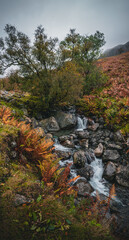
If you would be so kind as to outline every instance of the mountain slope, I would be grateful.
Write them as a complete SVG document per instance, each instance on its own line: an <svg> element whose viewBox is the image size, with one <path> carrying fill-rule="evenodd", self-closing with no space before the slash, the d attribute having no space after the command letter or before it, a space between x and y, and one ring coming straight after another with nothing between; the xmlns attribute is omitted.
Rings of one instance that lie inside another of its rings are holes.
<svg viewBox="0 0 129 240"><path fill-rule="evenodd" d="M106 57L115 56L125 52L129 51L129 40L127 43L118 45L112 48L105 50L103 54L103 57Z"/></svg>

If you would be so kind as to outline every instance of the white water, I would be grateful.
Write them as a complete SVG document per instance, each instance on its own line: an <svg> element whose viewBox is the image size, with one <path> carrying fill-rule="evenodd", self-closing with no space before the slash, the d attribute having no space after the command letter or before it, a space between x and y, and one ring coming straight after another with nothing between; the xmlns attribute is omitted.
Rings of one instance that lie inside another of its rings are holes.
<svg viewBox="0 0 129 240"><path fill-rule="evenodd" d="M82 131L87 128L87 123L88 119L84 117L83 118L77 117L77 129L78 131Z"/></svg>
<svg viewBox="0 0 129 240"><path fill-rule="evenodd" d="M64 146L59 143L57 139L55 139L55 145L54 143L55 150L65 152L70 152L71 150L71 148L64 147Z"/></svg>
<svg viewBox="0 0 129 240"><path fill-rule="evenodd" d="M108 196L109 194L109 189L106 185L106 180L102 179L103 171L104 171L102 161L101 159L95 158L95 161L91 162L90 166L92 166L94 173L93 177L90 179L90 183L92 187L100 193L105 195Z"/></svg>

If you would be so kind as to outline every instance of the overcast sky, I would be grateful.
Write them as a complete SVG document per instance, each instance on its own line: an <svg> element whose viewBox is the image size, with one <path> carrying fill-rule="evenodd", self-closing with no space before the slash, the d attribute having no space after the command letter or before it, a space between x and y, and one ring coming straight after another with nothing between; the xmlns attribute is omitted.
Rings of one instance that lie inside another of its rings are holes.
<svg viewBox="0 0 129 240"><path fill-rule="evenodd" d="M70 28L76 28L76 31L81 34L94 34L98 30L104 33L106 41L105 49L113 47L119 44L123 44L129 41L129 0L0 0L0 37L4 36L4 28L7 23L14 25L19 30L25 33L33 40L34 32L38 25L43 25L49 37L58 37L61 41L69 31Z"/></svg>

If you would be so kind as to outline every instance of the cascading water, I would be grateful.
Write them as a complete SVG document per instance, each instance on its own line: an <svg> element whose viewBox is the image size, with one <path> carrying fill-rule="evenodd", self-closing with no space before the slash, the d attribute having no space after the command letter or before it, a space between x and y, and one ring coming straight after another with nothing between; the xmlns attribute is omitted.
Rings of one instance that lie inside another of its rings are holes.
<svg viewBox="0 0 129 240"><path fill-rule="evenodd" d="M87 123L88 119L84 117L83 118L77 117L77 129L78 131L82 131L87 128Z"/></svg>
<svg viewBox="0 0 129 240"><path fill-rule="evenodd" d="M95 160L91 162L90 166L93 168L94 174L92 178L90 179L90 183L92 187L100 193L105 195L108 196L109 194L109 189L105 184L107 183L106 180L105 181L102 177L104 169L103 168L102 160L97 158L95 158Z"/></svg>
<svg viewBox="0 0 129 240"><path fill-rule="evenodd" d="M93 168L94 174L92 178L90 179L90 183L94 190L98 190L98 192L107 196L109 195L109 189L106 185L106 180L102 179L103 171L104 171L102 161L103 160L95 158L95 160L91 162L90 166ZM87 127L87 125L88 119L84 117L82 118L78 116L77 119L77 131L84 131ZM55 145L54 143L55 149L56 151L69 152L74 151L74 149L62 146L58 141L57 137L55 140ZM71 158L67 160L59 161L60 166L63 167L70 163L73 164L73 159L71 156ZM73 177L77 176L76 170L72 168L70 173L71 177ZM89 158L91 157L89 154ZM95 195L95 192L94 193Z"/></svg>

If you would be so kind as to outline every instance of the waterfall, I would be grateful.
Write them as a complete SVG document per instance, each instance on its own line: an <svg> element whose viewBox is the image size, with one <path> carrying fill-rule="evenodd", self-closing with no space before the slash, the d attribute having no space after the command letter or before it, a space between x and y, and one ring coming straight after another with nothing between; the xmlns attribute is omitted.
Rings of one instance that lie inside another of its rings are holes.
<svg viewBox="0 0 129 240"><path fill-rule="evenodd" d="M70 152L71 148L64 147L64 146L60 144L57 138L55 138L55 145L54 143L55 150L60 151L66 152Z"/></svg>
<svg viewBox="0 0 129 240"><path fill-rule="evenodd" d="M83 118L77 117L77 129L78 131L82 131L87 128L87 123L88 119L84 117Z"/></svg>
<svg viewBox="0 0 129 240"><path fill-rule="evenodd" d="M94 174L92 178L90 179L90 183L94 189L98 191L98 192L107 196L109 195L109 189L106 185L107 182L102 177L104 169L103 168L102 160L97 158L95 158L95 160L91 162L90 167L91 165L94 171Z"/></svg>

